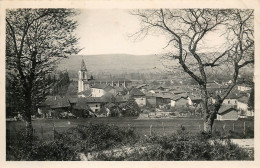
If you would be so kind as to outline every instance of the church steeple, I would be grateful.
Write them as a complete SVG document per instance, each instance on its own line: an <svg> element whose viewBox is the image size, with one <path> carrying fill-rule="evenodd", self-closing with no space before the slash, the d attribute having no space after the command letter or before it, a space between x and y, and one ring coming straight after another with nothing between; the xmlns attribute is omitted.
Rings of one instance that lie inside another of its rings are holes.
<svg viewBox="0 0 260 168"><path fill-rule="evenodd" d="M87 72L86 66L83 58L82 57L81 67L78 73L78 92L85 91L83 90L89 89L88 77Z"/></svg>
<svg viewBox="0 0 260 168"><path fill-rule="evenodd" d="M85 63L83 58L82 57L81 67L81 71L87 71Z"/></svg>

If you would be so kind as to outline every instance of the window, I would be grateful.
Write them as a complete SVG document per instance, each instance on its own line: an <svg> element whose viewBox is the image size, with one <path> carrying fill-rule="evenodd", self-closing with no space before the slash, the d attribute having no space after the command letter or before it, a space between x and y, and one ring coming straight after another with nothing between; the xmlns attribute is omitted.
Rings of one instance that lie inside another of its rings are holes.
<svg viewBox="0 0 260 168"><path fill-rule="evenodd" d="M230 101L228 99L228 104L230 104Z"/></svg>
<svg viewBox="0 0 260 168"><path fill-rule="evenodd" d="M95 106L98 107L98 105Z"/></svg>

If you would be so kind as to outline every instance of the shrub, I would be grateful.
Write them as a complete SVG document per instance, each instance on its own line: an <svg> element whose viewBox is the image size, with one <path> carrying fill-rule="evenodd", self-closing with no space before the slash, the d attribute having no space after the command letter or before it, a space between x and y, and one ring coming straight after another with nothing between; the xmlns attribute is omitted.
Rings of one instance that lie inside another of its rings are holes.
<svg viewBox="0 0 260 168"><path fill-rule="evenodd" d="M175 134L167 136L151 136L141 140L143 141L137 146L132 149L132 152L124 152L120 155L114 155L111 152L109 156L104 154L100 155L95 159L102 160L150 160L180 160L184 161L193 160L252 160L253 158L249 156L247 152L231 142L230 140L210 139L211 135L202 132L196 135L192 135L185 130L180 130Z"/></svg>
<svg viewBox="0 0 260 168"><path fill-rule="evenodd" d="M29 160L27 161L34 160L42 161L45 160L55 160L59 161L64 160L77 160L77 156L76 149L75 151L71 145L70 147L66 141L61 139L52 141L39 141L37 137L34 136L33 140L32 142L28 141L28 140L25 133L25 129L21 129L18 133L16 141L11 143L7 143L7 156L6 160Z"/></svg>
<svg viewBox="0 0 260 168"><path fill-rule="evenodd" d="M70 128L70 129L61 134L56 133L56 139L53 141L46 141L48 142L38 141L35 137L33 143L29 145L26 139L24 131L19 132L19 139L14 143L7 143L7 160L78 160L77 154L80 152L87 152L98 151L107 149L111 149L117 146L121 146L127 144L132 144L137 143L138 137L133 128L122 128L115 126L111 125L97 124L91 124L87 126L82 126L80 125L74 128Z"/></svg>
<svg viewBox="0 0 260 168"><path fill-rule="evenodd" d="M113 125L95 124L91 124L87 126L80 125L70 129L61 134L57 134L57 138L53 141L44 142L36 140L32 144L28 144L23 132L21 134L16 142L7 144L7 160L77 160L79 159L77 155L79 152L87 154L96 153L92 158L94 160L180 160L184 161L189 160L252 160L254 156L250 155L246 151L234 144L228 139L223 140L206 133L202 132L198 134L190 134L183 126L174 134L166 136L160 136L156 135L140 138L135 132L134 128L122 128Z"/></svg>
<svg viewBox="0 0 260 168"><path fill-rule="evenodd" d="M69 143L75 144L80 144L80 147L81 151L85 151L85 152L102 150L111 148L125 144L129 144L134 143L138 140L138 137L133 128L121 128L117 126L112 125L98 124L91 124L87 126L78 125L80 126L78 126L70 129L64 133L60 135L59 139L64 139Z"/></svg>

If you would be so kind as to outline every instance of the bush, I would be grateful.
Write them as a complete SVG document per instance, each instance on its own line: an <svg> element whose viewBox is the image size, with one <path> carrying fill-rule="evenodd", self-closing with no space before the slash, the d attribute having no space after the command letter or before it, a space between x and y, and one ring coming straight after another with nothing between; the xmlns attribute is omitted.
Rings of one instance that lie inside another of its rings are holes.
<svg viewBox="0 0 260 168"><path fill-rule="evenodd" d="M80 125L74 128L72 128L61 134L57 134L57 138L53 141L44 142L36 140L31 144L28 143L22 131L16 143L7 143L7 160L79 160L78 153L84 153L87 155L95 153L92 158L94 160L171 160L180 160L184 161L191 160L253 160L254 155L249 155L245 150L232 143L229 139L222 139L216 138L210 134L202 132L198 134L190 134L183 126L174 134L166 136L160 136L156 135L140 138L135 132L134 128L122 128L113 125L95 124L91 124L87 126Z"/></svg>
<svg viewBox="0 0 260 168"><path fill-rule="evenodd" d="M249 156L247 152L231 142L229 139L224 140L216 139L210 139L211 136L205 133L200 133L196 135L192 135L185 130L179 130L177 133L169 136L151 136L142 140L140 144L132 149L133 152L123 152L120 155L116 154L110 153L110 155L99 155L98 160L141 160L145 161L152 160L178 160L184 161L193 160L252 160L253 158Z"/></svg>
<svg viewBox="0 0 260 168"><path fill-rule="evenodd" d="M7 160L58 160L78 160L77 154L80 152L86 153L88 152L99 151L107 149L110 149L127 144L133 144L137 142L139 137L138 137L133 128L121 128L117 126L100 124L91 124L87 126L82 126L80 125L74 128L71 128L63 133L60 134L56 132L56 139L48 142L38 141L35 136L33 143L29 144L25 136L24 130L18 133L18 138L19 137L15 143L7 143Z"/></svg>
<svg viewBox="0 0 260 168"><path fill-rule="evenodd" d="M22 129L22 130L18 132L17 139L17 141L9 143L7 143L7 156L6 160L26 160L30 161L36 160L40 161L47 160L53 161L58 160L56 161L69 160L77 160L77 156L76 149L75 151L71 145L70 147L66 141L67 140L58 139L58 140L43 142L45 141L40 141L35 137L34 137L32 142L28 141L24 129Z"/></svg>
<svg viewBox="0 0 260 168"><path fill-rule="evenodd" d="M138 137L133 128L121 128L117 126L112 125L98 124L91 124L87 126L78 125L80 126L78 126L70 129L64 133L60 135L59 139L64 139L68 142L74 144L80 144L80 147L81 151L85 151L86 152L103 150L111 148L125 144L129 144L134 143L138 140Z"/></svg>

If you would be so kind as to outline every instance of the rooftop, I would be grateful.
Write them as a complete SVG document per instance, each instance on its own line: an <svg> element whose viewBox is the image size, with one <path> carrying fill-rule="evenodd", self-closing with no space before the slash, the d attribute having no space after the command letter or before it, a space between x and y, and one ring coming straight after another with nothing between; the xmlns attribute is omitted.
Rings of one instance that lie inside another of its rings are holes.
<svg viewBox="0 0 260 168"><path fill-rule="evenodd" d="M218 113L218 114L222 115L227 113L232 110L238 111L236 110L236 106L232 105L222 105L219 110Z"/></svg>
<svg viewBox="0 0 260 168"><path fill-rule="evenodd" d="M136 88L133 88L130 92L129 94L132 96L145 96L145 94L143 92Z"/></svg>

